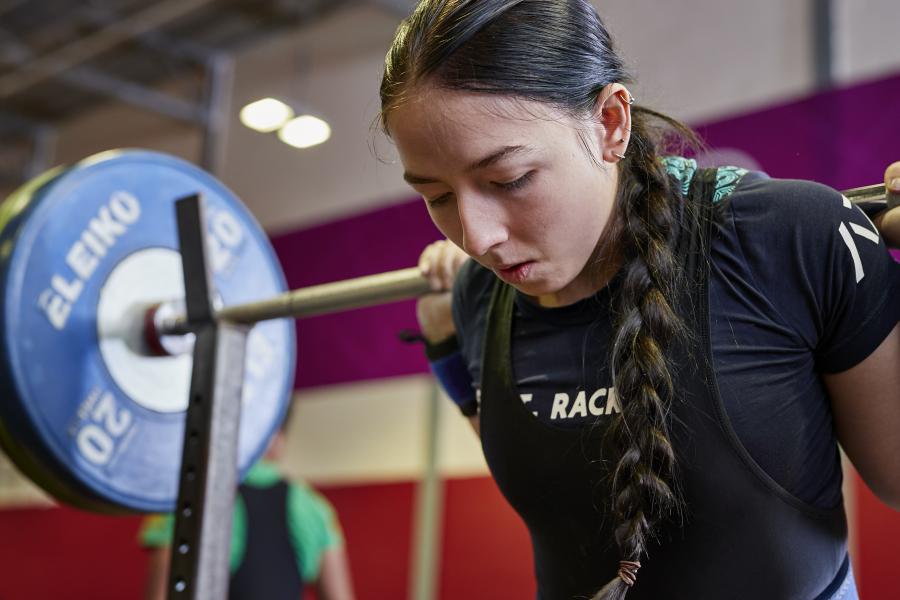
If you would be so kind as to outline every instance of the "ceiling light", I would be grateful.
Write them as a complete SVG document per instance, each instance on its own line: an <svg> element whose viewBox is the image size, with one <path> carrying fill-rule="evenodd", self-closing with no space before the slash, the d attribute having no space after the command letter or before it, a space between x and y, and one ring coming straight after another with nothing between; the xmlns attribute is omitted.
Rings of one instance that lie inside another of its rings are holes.
<svg viewBox="0 0 900 600"><path fill-rule="evenodd" d="M278 137L287 144L297 148L306 148L320 144L329 139L331 134L331 127L324 121L311 115L301 115L285 123L278 133Z"/></svg>
<svg viewBox="0 0 900 600"><path fill-rule="evenodd" d="M248 104L240 110L240 121L249 128L261 132L270 132L280 128L293 117L294 113L292 108L286 104L274 98L265 98Z"/></svg>

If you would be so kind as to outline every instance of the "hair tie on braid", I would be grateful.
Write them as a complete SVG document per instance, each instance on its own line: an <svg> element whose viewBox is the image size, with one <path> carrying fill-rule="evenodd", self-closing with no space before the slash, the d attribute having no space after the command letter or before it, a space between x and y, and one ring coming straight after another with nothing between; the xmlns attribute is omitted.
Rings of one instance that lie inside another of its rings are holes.
<svg viewBox="0 0 900 600"><path fill-rule="evenodd" d="M636 561L623 560L619 562L618 577L629 587L633 586L636 581L637 573L641 566L640 562Z"/></svg>

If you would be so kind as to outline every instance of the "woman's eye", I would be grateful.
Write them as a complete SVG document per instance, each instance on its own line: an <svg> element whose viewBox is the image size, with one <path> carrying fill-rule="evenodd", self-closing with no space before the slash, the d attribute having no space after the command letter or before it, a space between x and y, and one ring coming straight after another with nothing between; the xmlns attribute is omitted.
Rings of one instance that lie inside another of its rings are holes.
<svg viewBox="0 0 900 600"><path fill-rule="evenodd" d="M426 203L429 208L435 208L440 206L444 204L449 200L452 195L451 193L447 193L432 199L425 198Z"/></svg>
<svg viewBox="0 0 900 600"><path fill-rule="evenodd" d="M520 189L526 186L534 175L535 171L529 171L517 179L507 182L494 182L496 186L504 190L511 191Z"/></svg>

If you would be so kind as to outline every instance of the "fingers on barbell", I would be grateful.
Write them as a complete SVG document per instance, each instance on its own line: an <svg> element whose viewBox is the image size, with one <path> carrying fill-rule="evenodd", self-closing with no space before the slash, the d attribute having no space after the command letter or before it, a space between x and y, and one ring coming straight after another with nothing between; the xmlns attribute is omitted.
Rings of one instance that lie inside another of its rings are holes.
<svg viewBox="0 0 900 600"><path fill-rule="evenodd" d="M885 175L885 184L888 189L893 192L900 192L900 161L892 163L886 170Z"/></svg>
<svg viewBox="0 0 900 600"><path fill-rule="evenodd" d="M421 254L418 265L420 271L428 280L432 290L436 292L451 290L460 261L458 256L459 252L453 244L446 240L441 240L428 245Z"/></svg>
<svg viewBox="0 0 900 600"><path fill-rule="evenodd" d="M448 242L442 249L441 266L441 270L443 289L448 290L452 289L455 278L460 264L459 259L459 253L456 248L452 243Z"/></svg>
<svg viewBox="0 0 900 600"><path fill-rule="evenodd" d="M900 205L900 160L889 165L885 172L885 182L887 206L890 208L895 208Z"/></svg>
<svg viewBox="0 0 900 600"><path fill-rule="evenodd" d="M422 252L419 259L418 266L420 273L427 279L432 290L435 290L439 284L435 276L434 255L435 257L436 251L435 244L429 244Z"/></svg>
<svg viewBox="0 0 900 600"><path fill-rule="evenodd" d="M900 161L891 164L887 169L885 173L885 184L888 194L896 195L900 194Z"/></svg>

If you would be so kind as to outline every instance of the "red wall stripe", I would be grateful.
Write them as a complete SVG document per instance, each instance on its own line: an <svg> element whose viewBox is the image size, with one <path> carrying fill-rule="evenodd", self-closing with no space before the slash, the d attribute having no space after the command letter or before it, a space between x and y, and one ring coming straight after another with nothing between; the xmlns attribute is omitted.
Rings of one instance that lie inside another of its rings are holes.
<svg viewBox="0 0 900 600"><path fill-rule="evenodd" d="M441 600L465 599L470 600L495 600L499 598L534 598L536 593L530 537L524 524L502 496L491 477L446 480L445 487L442 554L439 587Z"/></svg>
<svg viewBox="0 0 900 600"><path fill-rule="evenodd" d="M412 482L350 486L324 486L318 488L332 503L338 513L344 532L357 600L407 599L412 538L413 512L416 485Z"/></svg>
<svg viewBox="0 0 900 600"><path fill-rule="evenodd" d="M900 515L881 502L868 488L858 476L854 476L854 490L856 498L856 523L859 543L856 564L859 570L856 576L861 598L877 599L900 599Z"/></svg>
<svg viewBox="0 0 900 600"><path fill-rule="evenodd" d="M141 598L146 574L146 556L136 543L140 517L114 517L91 514L67 507L0 510L0 597L4 600L115 600Z"/></svg>
<svg viewBox="0 0 900 600"><path fill-rule="evenodd" d="M146 554L135 543L140 517L115 517L96 515L65 507L53 508L8 509L0 511L0 600L116 600L141 597L146 574ZM530 541L524 525L502 497L491 478L481 477L446 480L438 588L440 600L493 600L497 598L534 598L535 591ZM342 523L358 600L407 599L416 483L398 483L325 487L320 490L334 504ZM857 577L862 598L900 598L897 568L900 551L900 520L856 479L860 546Z"/></svg>

